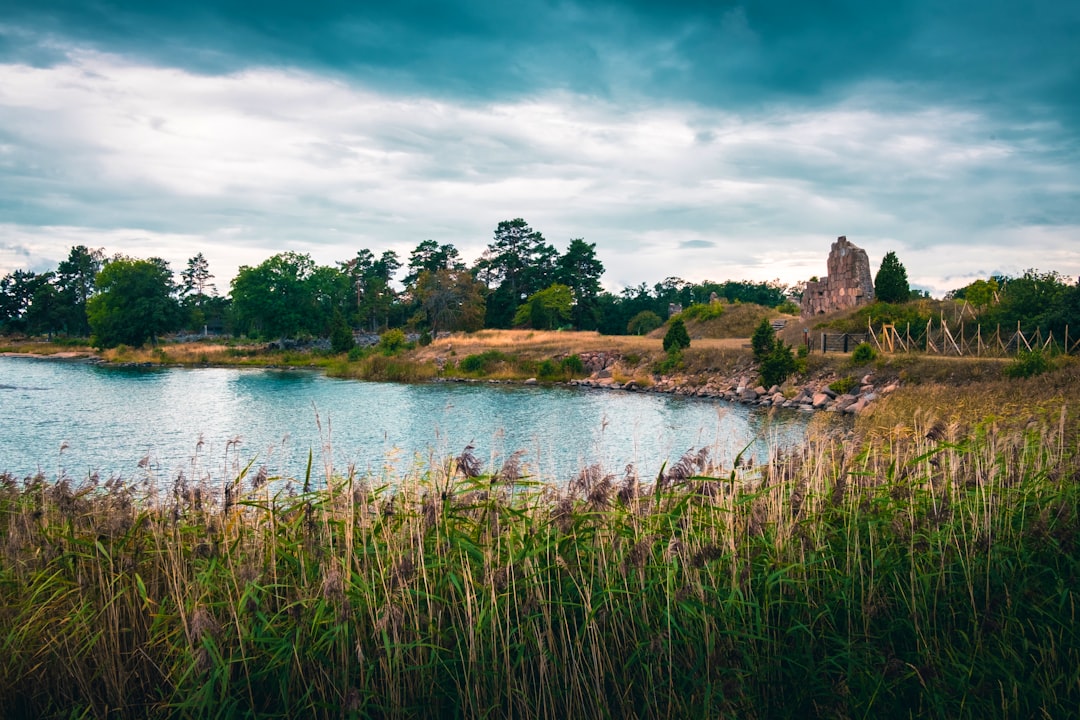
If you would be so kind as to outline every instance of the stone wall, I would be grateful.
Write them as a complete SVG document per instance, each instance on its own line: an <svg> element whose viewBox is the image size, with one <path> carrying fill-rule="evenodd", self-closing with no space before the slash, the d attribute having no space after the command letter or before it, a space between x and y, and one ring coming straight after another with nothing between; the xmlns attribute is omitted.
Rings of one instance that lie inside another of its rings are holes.
<svg viewBox="0 0 1080 720"><path fill-rule="evenodd" d="M801 315L808 316L830 313L837 310L853 308L872 302L874 298L873 282L868 258L865 251L850 243L845 236L841 236L832 244L827 262L828 275L817 282L808 282L803 293Z"/></svg>

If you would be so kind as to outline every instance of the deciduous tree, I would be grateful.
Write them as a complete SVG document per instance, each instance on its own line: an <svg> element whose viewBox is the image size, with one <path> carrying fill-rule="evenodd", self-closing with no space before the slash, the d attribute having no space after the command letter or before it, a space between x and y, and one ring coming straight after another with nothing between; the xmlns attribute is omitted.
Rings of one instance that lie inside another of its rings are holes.
<svg viewBox="0 0 1080 720"><path fill-rule="evenodd" d="M180 319L179 305L175 295L176 287L168 263L158 257L146 260L117 256L105 264L96 279L97 293L87 301L87 312L94 345L98 347L112 347L121 343L133 346L141 346L148 340L155 345L159 334L177 329Z"/></svg>

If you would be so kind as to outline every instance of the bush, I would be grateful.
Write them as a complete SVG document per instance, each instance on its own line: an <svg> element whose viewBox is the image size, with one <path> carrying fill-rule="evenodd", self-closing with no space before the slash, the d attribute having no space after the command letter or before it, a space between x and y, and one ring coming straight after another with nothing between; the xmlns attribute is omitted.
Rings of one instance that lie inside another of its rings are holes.
<svg viewBox="0 0 1080 720"><path fill-rule="evenodd" d="M1051 369L1051 364L1049 360L1039 348L1031 351L1022 351L1004 370L1007 377L1014 378L1027 378L1039 375Z"/></svg>
<svg viewBox="0 0 1080 720"><path fill-rule="evenodd" d="M347 355L349 362L355 362L361 359L364 355L363 348L355 346L349 350Z"/></svg>
<svg viewBox="0 0 1080 720"><path fill-rule="evenodd" d="M783 314L794 315L799 315L801 311L800 307L791 300L787 300L776 307L777 311Z"/></svg>
<svg viewBox="0 0 1080 720"><path fill-rule="evenodd" d="M379 348L385 355L393 355L406 347L406 338L404 332L398 328L385 331L380 337Z"/></svg>
<svg viewBox="0 0 1080 720"><path fill-rule="evenodd" d="M665 358L653 365L653 373L660 375L667 375L683 367L683 358L681 350L675 349L668 352Z"/></svg>
<svg viewBox="0 0 1080 720"><path fill-rule="evenodd" d="M579 355L574 354L564 358L561 362L561 367L565 374L569 376L580 375L585 375L585 369L584 364Z"/></svg>
<svg viewBox="0 0 1080 720"><path fill-rule="evenodd" d="M838 394L846 394L858 384L855 378L849 376L837 380L829 385L829 389Z"/></svg>
<svg viewBox="0 0 1080 720"><path fill-rule="evenodd" d="M685 326L685 324L681 318L676 317L671 323L669 328L663 339L663 349L669 353L673 350L681 350L690 346L690 338Z"/></svg>
<svg viewBox="0 0 1080 720"><path fill-rule="evenodd" d="M694 320L703 322L721 317L724 312L724 306L719 302L712 302L708 303L700 303L692 304L678 315L677 318L685 320Z"/></svg>
<svg viewBox="0 0 1080 720"><path fill-rule="evenodd" d="M789 376L795 372L797 366L792 347L779 340L774 345L772 351L760 363L761 382L766 387L782 384Z"/></svg>
<svg viewBox="0 0 1080 720"><path fill-rule="evenodd" d="M355 347L355 340L352 329L338 313L335 317L331 332L331 348L334 354L339 354L349 352Z"/></svg>
<svg viewBox="0 0 1080 720"><path fill-rule="evenodd" d="M511 356L496 350L489 350L482 353L467 356L459 362L458 367L462 372L475 374L480 373L489 373L502 363L511 362L515 359Z"/></svg>
<svg viewBox="0 0 1080 720"><path fill-rule="evenodd" d="M854 348L851 359L853 364L860 365L866 364L874 361L877 357L877 353L873 346L867 342L862 342Z"/></svg>

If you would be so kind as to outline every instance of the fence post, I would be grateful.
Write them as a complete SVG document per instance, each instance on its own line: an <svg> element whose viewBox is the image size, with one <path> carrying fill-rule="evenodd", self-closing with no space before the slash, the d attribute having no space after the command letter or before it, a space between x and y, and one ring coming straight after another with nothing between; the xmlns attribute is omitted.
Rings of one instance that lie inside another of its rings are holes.
<svg viewBox="0 0 1080 720"><path fill-rule="evenodd" d="M843 352L847 353L848 351L848 339L849 337L847 333L843 333Z"/></svg>

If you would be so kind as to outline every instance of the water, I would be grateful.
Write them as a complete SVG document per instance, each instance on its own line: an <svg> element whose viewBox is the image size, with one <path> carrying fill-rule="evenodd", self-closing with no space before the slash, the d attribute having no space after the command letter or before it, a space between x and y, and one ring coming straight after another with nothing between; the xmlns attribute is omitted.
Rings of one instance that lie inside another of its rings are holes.
<svg viewBox="0 0 1080 720"><path fill-rule="evenodd" d="M521 460L530 477L564 482L588 464L599 463L608 471L620 473L632 462L643 477L651 477L691 448L710 447L714 458L731 460L747 443L760 459L772 444L796 444L804 437L808 417L790 412L768 413L717 401L641 393L509 385L442 383L413 385L335 380L316 372L263 369L125 369L74 362L0 356L0 468L21 477L41 471L50 477L99 475L170 480L182 470L190 476L226 477L249 464L266 467L270 474L303 478L311 452L313 479L325 478L328 466L343 474L349 467L390 477L416 471L460 453L470 442L490 470L517 450L526 451Z"/></svg>

